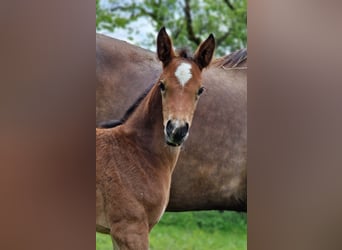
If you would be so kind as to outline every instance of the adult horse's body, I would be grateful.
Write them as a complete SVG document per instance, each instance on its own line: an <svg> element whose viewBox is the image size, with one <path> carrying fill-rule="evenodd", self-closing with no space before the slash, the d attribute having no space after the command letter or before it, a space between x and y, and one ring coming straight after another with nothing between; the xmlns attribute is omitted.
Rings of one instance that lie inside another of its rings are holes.
<svg viewBox="0 0 342 250"><path fill-rule="evenodd" d="M177 55L173 50L171 40L163 27L158 34L157 43L158 58L163 64L163 69L160 77L124 123L110 129L96 129L96 228L98 232L108 233L112 236L114 247L123 250L148 250L148 235L153 226L158 222L168 204L172 173L175 167L180 151L180 146L187 139L199 97L203 92L201 71L210 64L215 47L215 41L212 35L200 45L193 58L189 58L183 54Z"/></svg>
<svg viewBox="0 0 342 250"><path fill-rule="evenodd" d="M185 144L176 166L172 179L170 198L167 211L207 210L212 209L246 211L247 203L246 185L247 113L247 97L246 50L215 60L209 68L203 72L203 84L207 89L197 109L190 135ZM97 78L96 95L97 99L96 114L97 125L103 122L121 118L127 109L140 95L147 88L157 79L162 69L157 60L155 53L140 48L118 40L97 34L96 55L97 64L96 69Z"/></svg>

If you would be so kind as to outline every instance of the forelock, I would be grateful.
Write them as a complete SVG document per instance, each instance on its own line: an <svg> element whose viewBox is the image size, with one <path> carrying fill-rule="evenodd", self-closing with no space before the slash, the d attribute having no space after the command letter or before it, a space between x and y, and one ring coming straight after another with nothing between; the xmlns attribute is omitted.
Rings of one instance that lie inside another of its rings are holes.
<svg viewBox="0 0 342 250"><path fill-rule="evenodd" d="M192 54L191 53L188 48L181 48L177 50L176 51L177 55L182 58L187 59L188 59L192 60L193 58Z"/></svg>

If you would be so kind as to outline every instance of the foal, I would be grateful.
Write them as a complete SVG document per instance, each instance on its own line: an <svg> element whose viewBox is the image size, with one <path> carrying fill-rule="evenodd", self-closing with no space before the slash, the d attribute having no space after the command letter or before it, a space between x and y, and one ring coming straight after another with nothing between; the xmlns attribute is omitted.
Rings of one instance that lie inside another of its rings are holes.
<svg viewBox="0 0 342 250"><path fill-rule="evenodd" d="M110 129L96 129L96 230L103 233L110 233L114 246L121 250L148 250L148 235L153 226L159 221L168 203L171 180L171 176L180 152L180 146L187 138L198 99L203 91L201 73L202 69L209 65L212 58L215 46L215 41L212 34L198 47L193 59L185 56L177 56L172 47L172 43L164 27L158 32L157 43L157 54L164 67L159 79L129 118L123 124Z"/></svg>

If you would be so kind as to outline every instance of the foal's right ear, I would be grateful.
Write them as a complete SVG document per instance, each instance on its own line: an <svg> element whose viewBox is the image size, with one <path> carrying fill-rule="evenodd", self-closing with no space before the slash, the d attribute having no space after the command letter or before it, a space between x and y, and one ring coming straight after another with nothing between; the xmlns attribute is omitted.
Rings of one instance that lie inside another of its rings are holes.
<svg viewBox="0 0 342 250"><path fill-rule="evenodd" d="M162 27L158 34L157 41L157 52L159 60L163 63L163 67L166 67L170 62L175 55L174 50L173 52L172 42L165 29L165 27Z"/></svg>

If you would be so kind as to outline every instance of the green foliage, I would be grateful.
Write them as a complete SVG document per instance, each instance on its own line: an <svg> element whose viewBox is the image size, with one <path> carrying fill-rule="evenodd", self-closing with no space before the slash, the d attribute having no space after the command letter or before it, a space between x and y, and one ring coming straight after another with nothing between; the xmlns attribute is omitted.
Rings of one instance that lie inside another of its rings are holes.
<svg viewBox="0 0 342 250"><path fill-rule="evenodd" d="M153 34L148 34L150 44L154 44L156 32L163 26L170 30L176 47L183 46L188 46L194 49L198 46L199 41L203 41L211 32L215 35L217 42L217 54L227 54L227 52L246 47L247 43L247 4L246 0L202 0L198 1L192 0L128 0L124 1L120 0L96 0L96 26L97 30L107 30L111 31L117 28L129 28L129 24L140 18L145 18L151 23L155 30ZM104 1L109 2L105 7L99 3ZM139 30L130 30L135 33L139 33Z"/></svg>
<svg viewBox="0 0 342 250"><path fill-rule="evenodd" d="M153 250L205 250L209 249L222 250L247 250L247 215L234 212L202 211L204 212L192 212L172 213L168 212L164 214L161 220L153 229L150 235L150 249ZM96 250L112 250L112 244L109 236L106 235L96 234Z"/></svg>

